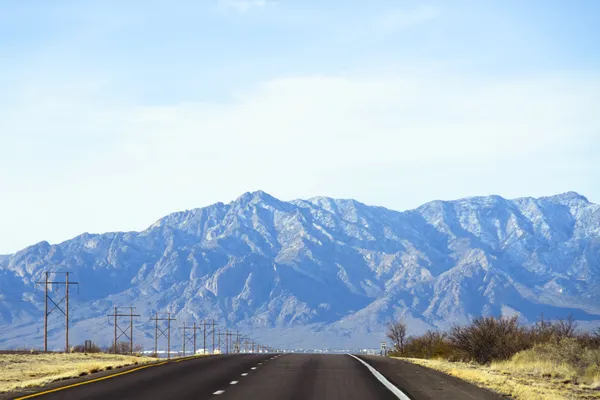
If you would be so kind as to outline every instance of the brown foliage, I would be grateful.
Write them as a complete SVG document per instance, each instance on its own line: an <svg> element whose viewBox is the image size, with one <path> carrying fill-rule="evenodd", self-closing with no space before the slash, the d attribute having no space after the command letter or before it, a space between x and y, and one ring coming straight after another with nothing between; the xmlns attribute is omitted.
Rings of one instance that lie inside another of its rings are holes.
<svg viewBox="0 0 600 400"><path fill-rule="evenodd" d="M121 342L117 342L116 350L116 354L124 354L126 355L132 353L130 350L130 343L126 341L119 341ZM136 344L133 348L133 354L140 354L143 349L143 348L140 344ZM109 347L107 347L105 352L110 354L114 354L115 352L114 343Z"/></svg>
<svg viewBox="0 0 600 400"><path fill-rule="evenodd" d="M391 340L394 347L394 351L401 351L403 350L407 335L407 325L402 321L396 321L398 322L389 323L388 325L387 338Z"/></svg>
<svg viewBox="0 0 600 400"><path fill-rule="evenodd" d="M578 324L572 316L554 321L545 321L542 315L539 321L531 327L520 325L517 317L481 317L474 320L467 326L453 326L448 334L435 331L428 331L423 335L406 339L402 347L397 349L394 355L418 358L443 358L450 360L474 361L483 364L488 364L493 361L501 361L509 359L519 352L530 349L537 345L542 345L546 344L560 347L560 344L567 344L593 350L600 349L600 327L589 333L582 333L577 331Z"/></svg>
<svg viewBox="0 0 600 400"><path fill-rule="evenodd" d="M456 350L452 344L449 341L446 333L431 330L418 337L409 337L407 340L401 355L406 357L425 358L438 358L453 359L455 358Z"/></svg>
<svg viewBox="0 0 600 400"><path fill-rule="evenodd" d="M85 345L82 345L84 344L74 346L71 350L71 352L78 353L98 353L102 352L102 350L99 346L94 343L92 343L91 347L86 351Z"/></svg>
<svg viewBox="0 0 600 400"><path fill-rule="evenodd" d="M469 325L464 327L458 326L454 326L451 330L449 337L452 344L465 355L465 358L471 359L481 364L485 364L495 360L505 360L520 351L532 347L531 336L526 328L519 325L517 316L508 318L483 317L477 318Z"/></svg>

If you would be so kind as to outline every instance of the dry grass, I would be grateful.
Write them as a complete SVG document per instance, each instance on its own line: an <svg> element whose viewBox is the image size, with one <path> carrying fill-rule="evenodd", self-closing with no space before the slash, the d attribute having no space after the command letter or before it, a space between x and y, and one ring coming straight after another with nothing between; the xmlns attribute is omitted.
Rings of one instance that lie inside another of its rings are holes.
<svg viewBox="0 0 600 400"><path fill-rule="evenodd" d="M492 368L506 372L524 374L541 378L550 378L574 382L572 383L600 391L600 349L594 349L586 347L573 339L566 339L557 344L539 344L528 350L520 352L507 361L492 363Z"/></svg>
<svg viewBox="0 0 600 400"><path fill-rule="evenodd" d="M54 381L83 376L96 372L124 366L152 362L158 359L147 357L140 357L97 353L93 354L86 354L76 353L74 354L0 354L0 393L22 388L36 386L42 386Z"/></svg>
<svg viewBox="0 0 600 400"><path fill-rule="evenodd" d="M518 354L509 361L492 363L492 366L483 366L476 364L438 360L430 360L406 358L400 358L407 361L443 372L464 380L514 398L520 400L600 399L597 368L595 373L587 369L579 370L565 363L554 363L533 358L539 356L533 349Z"/></svg>

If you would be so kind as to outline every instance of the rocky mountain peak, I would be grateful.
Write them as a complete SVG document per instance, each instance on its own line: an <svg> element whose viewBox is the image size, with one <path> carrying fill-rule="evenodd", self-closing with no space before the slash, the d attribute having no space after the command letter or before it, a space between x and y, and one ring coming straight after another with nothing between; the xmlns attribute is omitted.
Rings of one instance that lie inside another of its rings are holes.
<svg viewBox="0 0 600 400"><path fill-rule="evenodd" d="M580 202L585 203L589 203L588 199L584 196L578 193L573 191L569 191L564 193L552 196L541 198L549 201L559 203Z"/></svg>
<svg viewBox="0 0 600 400"><path fill-rule="evenodd" d="M363 345L361 340L385 329L385 322L400 315L411 321L411 334L423 329L443 327L481 315L500 315L505 312L519 313L524 320L534 321L542 311L549 319L573 313L581 322L600 320L600 208L574 192L545 198L508 200L498 196L474 197L452 201L434 201L411 211L399 212L354 201L317 197L307 200L282 201L262 191L244 193L230 204L216 203L211 206L170 214L143 232L113 233L86 235L52 246L47 241L0 259L0 289L17 289L30 303L0 303L0 344L4 347L23 345L41 338L36 324L43 319L43 307L33 283L48 266L71 271L82 286L82 296L73 298L73 335L100 342L111 333L103 332L104 316L112 305L136 306L142 315L168 309L180 322L214 317L221 326L247 328L265 335L278 332L270 341L276 345L278 336L302 346L314 339L321 346ZM60 325L52 338L60 343ZM144 337L151 338L150 328Z"/></svg>

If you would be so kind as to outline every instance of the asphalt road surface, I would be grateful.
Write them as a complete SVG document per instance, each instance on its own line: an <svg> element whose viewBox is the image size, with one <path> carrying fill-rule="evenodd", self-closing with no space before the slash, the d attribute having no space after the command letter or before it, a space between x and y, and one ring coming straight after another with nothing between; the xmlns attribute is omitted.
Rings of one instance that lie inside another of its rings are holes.
<svg viewBox="0 0 600 400"><path fill-rule="evenodd" d="M381 357L361 357L369 366L349 355L277 354L262 354L258 355L226 355L197 358L126 371L120 375L88 383L67 384L66 388L48 392L22 394L20 398L31 398L47 400L112 399L207 399L230 400L250 399L321 400L350 400L355 399L408 400L460 400L465 399L496 400L502 397L441 373L400 361Z"/></svg>

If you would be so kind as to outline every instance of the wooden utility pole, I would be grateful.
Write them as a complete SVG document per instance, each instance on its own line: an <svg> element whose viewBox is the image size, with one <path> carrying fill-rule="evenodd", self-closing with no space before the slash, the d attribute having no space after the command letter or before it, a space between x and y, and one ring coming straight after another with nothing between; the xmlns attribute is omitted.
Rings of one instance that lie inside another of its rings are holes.
<svg viewBox="0 0 600 400"><path fill-rule="evenodd" d="M115 306L113 314L107 315L109 317L114 317L114 337L113 350L116 355L117 353L118 339L124 336L129 340L129 353L133 355L133 318L141 316L138 314L133 314L134 307L119 307ZM119 325L118 321L118 317L129 317L129 325L124 329ZM129 309L129 313L119 314L119 308ZM120 333L117 333L119 329Z"/></svg>
<svg viewBox="0 0 600 400"><path fill-rule="evenodd" d="M212 345L213 355L215 351L215 323L213 318L212 321Z"/></svg>
<svg viewBox="0 0 600 400"><path fill-rule="evenodd" d="M45 275L45 305L44 326L44 350L46 353L47 349L47 337L48 315L48 299L47 290L48 284L49 274L46 270Z"/></svg>
<svg viewBox="0 0 600 400"><path fill-rule="evenodd" d="M167 317L159 317L159 313L157 312L154 318L150 319L155 321L155 353L158 357L158 341L159 337L163 336L167 338L168 345L167 354L170 359L171 348L170 343L171 321L175 321L177 319L171 317L171 313L162 313ZM167 333L163 328L159 328L158 321L167 321Z"/></svg>
<svg viewBox="0 0 600 400"><path fill-rule="evenodd" d="M212 335L212 351L214 354L215 346L215 326L218 324L215 324L214 319L211 319L209 323L205 319L202 324L203 334L203 349L205 353L208 353L207 348L207 339L208 335ZM208 327L211 327L211 330L208 329Z"/></svg>
<svg viewBox="0 0 600 400"><path fill-rule="evenodd" d="M77 285L79 289L79 282L69 282L69 276L70 272L53 272L45 271L45 280L41 282L36 282L36 284L44 284L45 296L45 305L44 328L44 351L48 352L48 316L55 310L61 311L65 317L65 352L70 353L69 340L69 289L70 285ZM49 293L49 285L65 285L65 296L57 302L53 299ZM61 274L65 274L65 281L50 281L49 278L50 274L56 275ZM55 305L49 312L48 310L48 301ZM63 310L60 305L65 300L65 309Z"/></svg>
<svg viewBox="0 0 600 400"><path fill-rule="evenodd" d="M206 344L207 328L206 330L207 324L205 319L203 322L203 353L206 354Z"/></svg>
<svg viewBox="0 0 600 400"><path fill-rule="evenodd" d="M182 330L183 330L182 343L182 349L184 357L186 354L186 342L188 342L193 345L194 348L193 351L194 356L196 353L196 339L197 333L196 335L197 330L202 328L200 326L196 326L195 322L193 323L193 327L186 326L186 323L184 322ZM185 332L188 330L193 330L193 334L191 337Z"/></svg>

